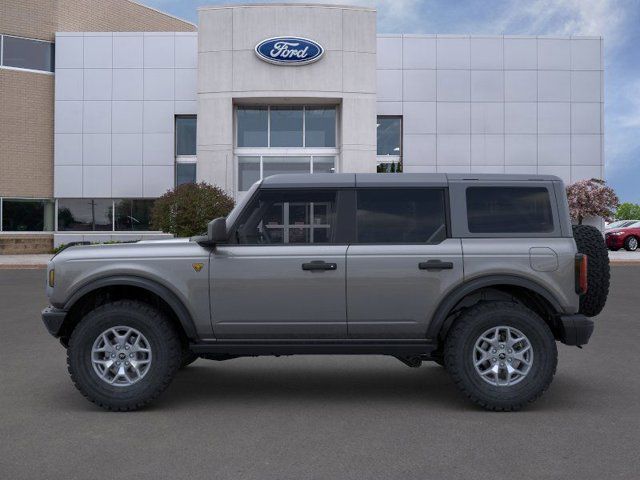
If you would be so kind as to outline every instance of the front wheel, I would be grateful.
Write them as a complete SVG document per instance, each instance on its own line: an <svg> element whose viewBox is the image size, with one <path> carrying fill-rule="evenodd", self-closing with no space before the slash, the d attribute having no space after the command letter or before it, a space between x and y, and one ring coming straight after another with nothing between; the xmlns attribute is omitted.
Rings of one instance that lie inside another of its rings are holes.
<svg viewBox="0 0 640 480"><path fill-rule="evenodd" d="M104 409L118 411L131 411L145 406L162 393L172 380L182 361L182 351L179 337L173 326L163 313L144 303L127 300L121 300L99 306L84 317L72 333L67 352L68 370L75 385L85 397Z"/></svg>
<svg viewBox="0 0 640 480"><path fill-rule="evenodd" d="M538 399L549 386L555 373L557 362L557 349L553 334L548 326L537 314L520 304L512 302L485 302L472 307L463 314L453 326L445 341L444 357L446 368L456 384L470 400L488 410L501 411L515 411Z"/></svg>

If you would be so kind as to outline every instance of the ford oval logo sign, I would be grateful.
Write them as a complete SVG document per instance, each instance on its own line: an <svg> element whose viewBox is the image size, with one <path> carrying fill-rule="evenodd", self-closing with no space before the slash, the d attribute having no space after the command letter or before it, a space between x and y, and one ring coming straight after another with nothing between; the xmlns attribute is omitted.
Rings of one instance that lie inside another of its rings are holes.
<svg viewBox="0 0 640 480"><path fill-rule="evenodd" d="M273 64L282 65L305 65L319 60L324 55L324 48L316 42L308 39L297 37L274 37L262 41L256 45L255 50L257 56L262 60Z"/></svg>

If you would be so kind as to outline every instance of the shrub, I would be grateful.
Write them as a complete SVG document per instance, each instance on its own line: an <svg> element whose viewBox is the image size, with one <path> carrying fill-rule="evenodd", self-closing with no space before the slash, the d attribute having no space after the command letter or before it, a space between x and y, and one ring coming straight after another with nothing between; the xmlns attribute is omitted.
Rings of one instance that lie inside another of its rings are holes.
<svg viewBox="0 0 640 480"><path fill-rule="evenodd" d="M187 237L204 234L207 230L207 223L217 217L226 216L234 206L234 201L223 190L203 182L195 184L183 184L168 192L156 200L151 215L151 224L154 229L174 234L179 237Z"/></svg>
<svg viewBox="0 0 640 480"><path fill-rule="evenodd" d="M619 201L617 196L612 188L606 185L605 180L595 179L581 180L567 186L567 194L571 218L580 225L585 217L602 217L605 221L609 221L613 216L614 210L619 206Z"/></svg>

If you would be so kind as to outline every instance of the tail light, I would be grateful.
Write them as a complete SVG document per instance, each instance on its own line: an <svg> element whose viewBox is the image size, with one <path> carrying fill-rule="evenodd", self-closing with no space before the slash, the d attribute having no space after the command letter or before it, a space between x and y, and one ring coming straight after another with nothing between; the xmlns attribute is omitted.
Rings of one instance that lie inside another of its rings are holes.
<svg viewBox="0 0 640 480"><path fill-rule="evenodd" d="M588 271L588 255L578 253L575 257L575 290L579 295L583 295L587 293L588 287L588 279L587 275Z"/></svg>

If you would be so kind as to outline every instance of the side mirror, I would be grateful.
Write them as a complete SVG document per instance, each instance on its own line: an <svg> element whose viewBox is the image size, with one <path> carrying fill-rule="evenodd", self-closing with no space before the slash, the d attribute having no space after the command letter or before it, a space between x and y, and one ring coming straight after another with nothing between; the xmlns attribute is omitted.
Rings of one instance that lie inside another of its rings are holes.
<svg viewBox="0 0 640 480"><path fill-rule="evenodd" d="M208 223L208 238L209 242L213 244L222 243L226 242L228 236L226 226L226 217L220 217L215 219Z"/></svg>

